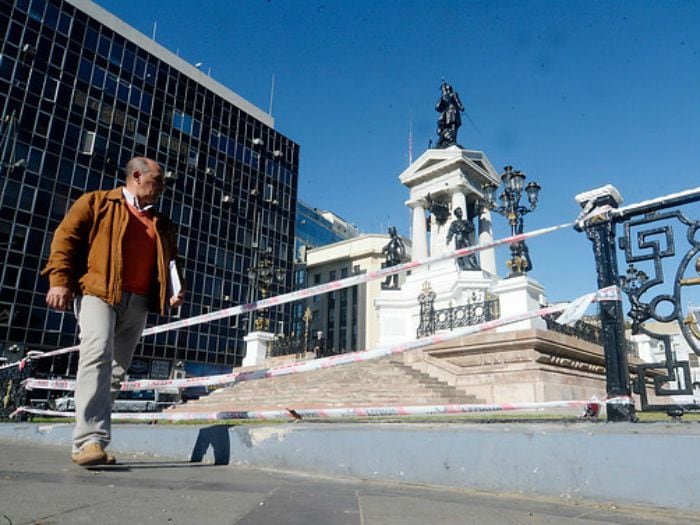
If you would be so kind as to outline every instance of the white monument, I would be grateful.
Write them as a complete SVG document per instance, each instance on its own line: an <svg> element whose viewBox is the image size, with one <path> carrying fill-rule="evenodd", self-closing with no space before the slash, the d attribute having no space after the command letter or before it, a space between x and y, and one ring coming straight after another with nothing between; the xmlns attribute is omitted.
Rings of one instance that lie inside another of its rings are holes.
<svg viewBox="0 0 700 525"><path fill-rule="evenodd" d="M491 213L482 205L483 197L482 186L487 183L499 184L500 178L484 153L453 145L442 149L429 149L398 177L411 193L405 204L412 210L412 260L420 260L442 254L455 248L455 240L447 241L449 228L456 219L455 209L461 209L463 218L472 221L474 233L469 244L486 244L493 240ZM420 319L419 294L430 291L434 294L434 309L439 310L498 298L502 317L537 309L544 294L542 286L526 276L504 279L498 278L494 249L487 249L477 254L478 268L474 269L469 265L460 265L456 258L413 269L400 289L383 289L375 303L380 321L379 345L403 342L416 337ZM544 327L544 322L537 319L502 327L500 331Z"/></svg>

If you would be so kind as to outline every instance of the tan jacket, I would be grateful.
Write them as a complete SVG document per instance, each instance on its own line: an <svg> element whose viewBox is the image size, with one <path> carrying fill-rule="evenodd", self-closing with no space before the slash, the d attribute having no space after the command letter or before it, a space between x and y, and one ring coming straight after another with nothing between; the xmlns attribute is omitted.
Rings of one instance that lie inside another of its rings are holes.
<svg viewBox="0 0 700 525"><path fill-rule="evenodd" d="M42 272L42 276L48 276L51 287L58 286L68 287L77 293L96 296L111 304L117 304L121 301L122 267L122 242L129 219L129 212L120 187L112 190L95 191L85 194L74 203L54 233L48 263ZM150 309L165 314L168 303L169 260L178 262L175 225L167 218L155 212L154 217L157 245L157 274L151 294Z"/></svg>

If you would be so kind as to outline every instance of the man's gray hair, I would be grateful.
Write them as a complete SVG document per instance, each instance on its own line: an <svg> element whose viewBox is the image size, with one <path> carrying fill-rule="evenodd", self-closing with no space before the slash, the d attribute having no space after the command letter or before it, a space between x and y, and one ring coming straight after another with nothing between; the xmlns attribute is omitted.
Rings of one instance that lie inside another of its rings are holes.
<svg viewBox="0 0 700 525"><path fill-rule="evenodd" d="M155 162L145 157L135 157L127 162L125 169L126 179L128 180L132 178L135 171L144 172L148 172L151 168L148 161Z"/></svg>

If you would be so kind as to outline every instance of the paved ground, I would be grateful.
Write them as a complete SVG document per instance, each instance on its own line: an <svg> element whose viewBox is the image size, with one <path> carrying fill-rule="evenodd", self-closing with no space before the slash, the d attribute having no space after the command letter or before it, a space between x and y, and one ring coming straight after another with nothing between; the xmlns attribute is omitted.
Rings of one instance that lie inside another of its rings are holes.
<svg viewBox="0 0 700 525"><path fill-rule="evenodd" d="M516 524L624 524L635 525L700 523L699 516L645 508L623 508L601 505L573 504L565 501L497 495L429 487L329 479L222 465L170 461L148 456L120 456L118 465L97 469L82 469L70 463L67 448L0 439L0 525L39 524L43 525L62 524L226 524L249 525L293 524L346 525L402 525L465 524L491 525Z"/></svg>

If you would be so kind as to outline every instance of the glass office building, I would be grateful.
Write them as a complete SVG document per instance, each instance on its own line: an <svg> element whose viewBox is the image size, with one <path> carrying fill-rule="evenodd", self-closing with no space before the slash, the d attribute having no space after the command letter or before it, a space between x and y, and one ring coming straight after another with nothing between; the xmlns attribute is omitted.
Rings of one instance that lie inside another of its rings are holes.
<svg viewBox="0 0 700 525"><path fill-rule="evenodd" d="M303 259L303 251L358 236L359 232L356 227L330 211L325 211L311 206L298 199L296 207L295 232L295 251L297 259Z"/></svg>
<svg viewBox="0 0 700 525"><path fill-rule="evenodd" d="M294 284L296 289L301 289L309 286L306 265L306 252L310 249L331 244L358 236L359 232L356 227L332 212L319 209L311 206L298 199L296 207L295 234L295 249ZM290 333L297 335L303 334L305 325L303 318L306 306L306 301L302 301L292 304L292 323Z"/></svg>
<svg viewBox="0 0 700 525"><path fill-rule="evenodd" d="M123 184L123 167L132 156L143 155L156 159L164 168L168 186L159 206L179 227L178 243L188 285L187 302L176 315L185 318L247 302L257 295L246 274L265 251L270 251L274 265L286 271L287 279L271 286L272 295L292 289L293 244L299 156L299 146L275 130L272 117L88 0L0 0L0 313L0 354L20 356L28 350L49 350L76 344L76 324L72 313L50 312L44 303L48 284L39 274L46 261L52 234L72 202L86 191L111 188ZM228 369L242 361L248 319L234 317L145 338L137 349L142 376L161 377L169 375L174 362L203 374ZM269 312L271 322L289 322L289 309ZM149 325L167 321L152 315Z"/></svg>

